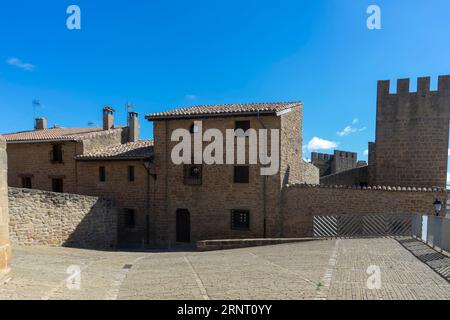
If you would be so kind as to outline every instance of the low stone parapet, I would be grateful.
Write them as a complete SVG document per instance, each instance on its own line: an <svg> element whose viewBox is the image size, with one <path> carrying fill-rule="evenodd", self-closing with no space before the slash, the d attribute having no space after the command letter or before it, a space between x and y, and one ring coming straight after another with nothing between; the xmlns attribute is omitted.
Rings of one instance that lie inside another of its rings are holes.
<svg viewBox="0 0 450 320"><path fill-rule="evenodd" d="M308 241L313 241L318 239L308 238L271 238L269 239L235 239L213 240L207 240L197 241L197 251L209 251L222 250L244 248L250 247L265 246L281 244L294 243Z"/></svg>

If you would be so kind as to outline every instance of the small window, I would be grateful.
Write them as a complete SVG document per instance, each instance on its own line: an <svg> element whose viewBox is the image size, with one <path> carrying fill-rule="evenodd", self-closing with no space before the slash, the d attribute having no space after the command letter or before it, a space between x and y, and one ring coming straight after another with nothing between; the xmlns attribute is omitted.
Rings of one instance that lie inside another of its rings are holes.
<svg viewBox="0 0 450 320"><path fill-rule="evenodd" d="M135 167L133 166L128 166L128 181L131 182L135 181Z"/></svg>
<svg viewBox="0 0 450 320"><path fill-rule="evenodd" d="M63 162L62 149L62 145L60 144L55 144L52 146L52 150L51 157L52 162L58 163L62 163Z"/></svg>
<svg viewBox="0 0 450 320"><path fill-rule="evenodd" d="M132 229L135 228L135 210L133 209L125 209L124 216L124 227L128 229Z"/></svg>
<svg viewBox="0 0 450 320"><path fill-rule="evenodd" d="M52 191L55 192L62 193L63 191L63 179L59 178L53 178L52 181Z"/></svg>
<svg viewBox="0 0 450 320"><path fill-rule="evenodd" d="M105 167L101 166L100 168L99 166L99 181L101 182L105 182L106 180L106 172Z"/></svg>
<svg viewBox="0 0 450 320"><path fill-rule="evenodd" d="M202 165L184 165L184 184L189 185L201 185L202 183Z"/></svg>
<svg viewBox="0 0 450 320"><path fill-rule="evenodd" d="M242 136L247 136L246 132L250 129L250 121L246 120L248 121L235 121L235 131L240 129L243 130L244 134ZM241 136L241 135L236 132L235 133L236 136Z"/></svg>
<svg viewBox="0 0 450 320"><path fill-rule="evenodd" d="M22 188L31 189L32 189L32 181L31 177L22 177Z"/></svg>
<svg viewBox="0 0 450 320"><path fill-rule="evenodd" d="M234 183L249 183L249 166L235 166L234 169Z"/></svg>
<svg viewBox="0 0 450 320"><path fill-rule="evenodd" d="M232 210L231 215L231 228L234 230L249 230L250 228L250 212L247 210Z"/></svg>

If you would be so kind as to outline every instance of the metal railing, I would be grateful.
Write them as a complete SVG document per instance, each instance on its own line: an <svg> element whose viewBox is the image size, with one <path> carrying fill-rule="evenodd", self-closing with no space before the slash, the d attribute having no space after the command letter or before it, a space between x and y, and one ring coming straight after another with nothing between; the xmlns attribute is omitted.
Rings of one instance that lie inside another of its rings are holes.
<svg viewBox="0 0 450 320"><path fill-rule="evenodd" d="M313 236L317 238L336 237L361 237L394 236L411 236L412 232L412 219L413 215L409 214L363 214L359 215L353 214L347 215L329 215L331 216L322 215L313 217Z"/></svg>
<svg viewBox="0 0 450 320"><path fill-rule="evenodd" d="M414 237L426 243L433 248L437 248L450 253L450 220L449 218L418 214L413 216L412 225L412 232Z"/></svg>

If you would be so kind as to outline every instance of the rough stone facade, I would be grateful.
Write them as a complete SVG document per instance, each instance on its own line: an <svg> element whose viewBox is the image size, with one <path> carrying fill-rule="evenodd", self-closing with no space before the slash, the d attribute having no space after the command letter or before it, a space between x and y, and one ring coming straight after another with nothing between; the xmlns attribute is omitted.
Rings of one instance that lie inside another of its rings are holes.
<svg viewBox="0 0 450 320"><path fill-rule="evenodd" d="M260 165L249 165L249 183L234 183L234 165L202 165L201 184L187 185L183 181L184 165L174 165L171 160L171 150L178 142L171 142L171 134L175 129L184 128L189 130L193 123L192 119L154 121L154 138L156 142L154 148L156 173L155 198L152 209L155 229L150 232L156 236L155 242L165 245L176 242L177 210L182 209L188 210L190 217L190 229L191 241L226 238L248 238L275 237L280 234L281 191L283 184L291 181L312 183L318 181L318 169L303 165L302 158L301 130L302 110L298 107L289 112L279 116L251 116L215 117L201 119L203 132L210 128L219 129L225 136L225 129L235 129L235 121L249 120L251 129L280 129L280 169L277 174L263 177L260 173ZM250 226L248 230L236 230L231 227L231 210L248 210L250 214ZM304 167L309 168L307 174L301 173Z"/></svg>
<svg viewBox="0 0 450 320"><path fill-rule="evenodd" d="M49 142L17 143L8 143L8 186L22 188L22 178L27 177L31 179L32 188L42 190L53 191L52 179L57 178L63 180L63 192L70 193L77 193L77 174L78 170L75 156L100 148L118 144L126 142L128 130L112 130L97 134L79 141ZM62 151L62 162L54 162L51 158L52 149L55 144L61 145Z"/></svg>
<svg viewBox="0 0 450 320"><path fill-rule="evenodd" d="M115 247L117 234L117 211L112 205L111 201L103 198L26 189L9 188L10 230L11 241L12 245L46 245L109 249Z"/></svg>
<svg viewBox="0 0 450 320"><path fill-rule="evenodd" d="M7 185L7 164L6 143L4 139L0 135L0 274L8 270L8 266L11 258L11 250L9 238L9 226L8 228L9 220L8 208Z"/></svg>
<svg viewBox="0 0 450 320"><path fill-rule="evenodd" d="M132 246L142 246L150 244L150 214L150 207L154 197L155 192L155 179L147 173L142 160L128 160L116 161L100 160L98 161L77 161L78 173L77 179L78 187L78 193L86 195L107 197L113 200L113 204L116 208L120 208L119 213L118 243L121 245ZM125 222L127 210L133 210L134 218L134 226L127 226ZM105 181L100 181L99 176L99 167L105 168ZM134 181L129 181L128 173L129 167L134 167Z"/></svg>
<svg viewBox="0 0 450 320"><path fill-rule="evenodd" d="M312 220L314 215L369 214L411 214L415 213L430 214L434 213L434 202L436 198L446 201L448 195L447 191L440 189L422 189L381 187L368 189L336 187L303 185L287 186L283 191L283 200L284 204L282 218L282 237L292 238L301 237L308 237L312 236ZM444 212L445 206L441 210Z"/></svg>
<svg viewBox="0 0 450 320"><path fill-rule="evenodd" d="M400 79L397 83L397 93L390 94L390 81L378 81L378 88L376 131L375 176L372 185L394 185L423 187L430 186L446 187L448 154L450 110L450 76L440 76L438 83L438 91L430 91L430 77L419 78L417 92L410 92L410 79Z"/></svg>

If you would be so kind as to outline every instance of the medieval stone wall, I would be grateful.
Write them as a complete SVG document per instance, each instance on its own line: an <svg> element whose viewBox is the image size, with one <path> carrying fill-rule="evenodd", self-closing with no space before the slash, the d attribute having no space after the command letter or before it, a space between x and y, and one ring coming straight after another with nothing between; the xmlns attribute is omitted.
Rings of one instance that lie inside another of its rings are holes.
<svg viewBox="0 0 450 320"><path fill-rule="evenodd" d="M11 249L9 239L8 225L9 221L8 210L7 183L7 165L6 144L3 138L0 135L0 273L6 271L11 257Z"/></svg>
<svg viewBox="0 0 450 320"><path fill-rule="evenodd" d="M15 245L43 245L68 246L90 248L112 248L116 245L117 223L117 211L112 205L110 200L97 197L69 194L55 193L44 191L25 189L9 188L10 230L11 243Z"/></svg>
<svg viewBox="0 0 450 320"><path fill-rule="evenodd" d="M282 230L282 237L312 237L313 215L375 214L411 214L415 213L430 214L434 213L434 203L436 196L444 202L447 198L447 193L444 189L400 188L382 187L362 189L360 188L350 188L322 186L300 185L292 185L284 188L283 193ZM446 206L443 206L443 212Z"/></svg>

